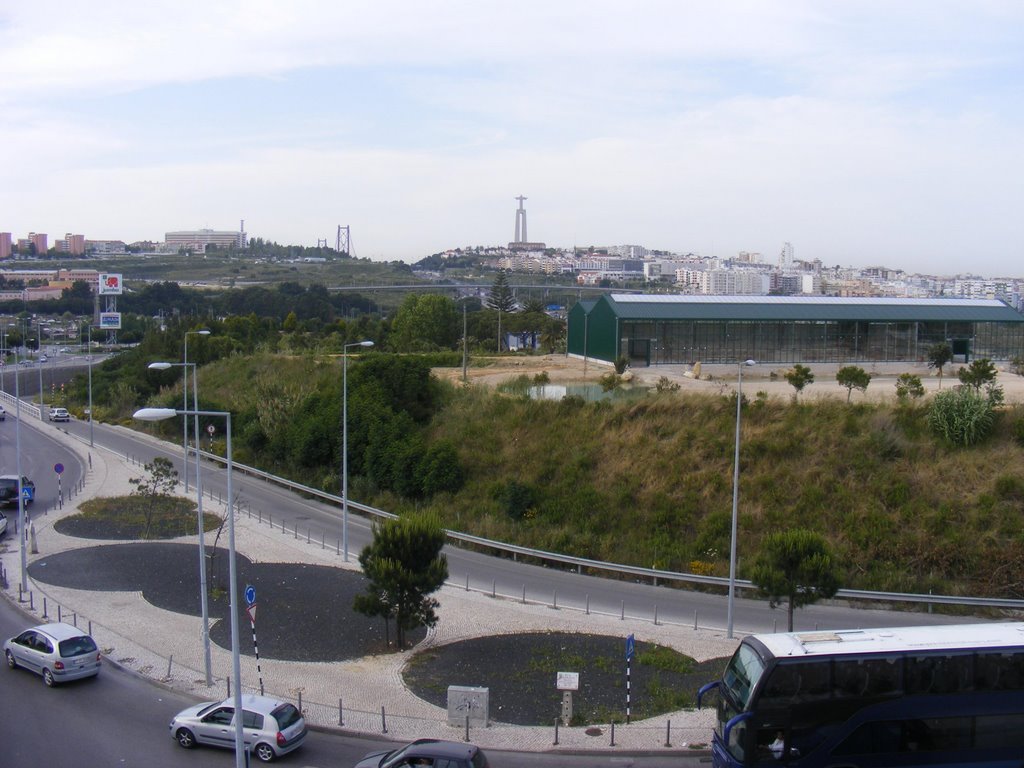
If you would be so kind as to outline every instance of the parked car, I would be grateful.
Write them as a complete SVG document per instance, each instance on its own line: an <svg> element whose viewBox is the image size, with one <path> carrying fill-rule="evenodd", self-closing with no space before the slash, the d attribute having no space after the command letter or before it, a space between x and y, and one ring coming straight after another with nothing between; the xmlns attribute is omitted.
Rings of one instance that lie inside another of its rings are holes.
<svg viewBox="0 0 1024 768"><path fill-rule="evenodd" d="M5 505L17 506L18 500L18 475L0 475L0 505ZM22 475L22 489L24 500L24 504L27 506L31 505L34 499L35 487L33 482L26 477Z"/></svg>
<svg viewBox="0 0 1024 768"><path fill-rule="evenodd" d="M0 421L5 421L6 417L6 411L2 404L1 406L0 404Z"/></svg>
<svg viewBox="0 0 1024 768"><path fill-rule="evenodd" d="M3 512L0 512L0 537L6 532L7 528L7 519Z"/></svg>
<svg viewBox="0 0 1024 768"><path fill-rule="evenodd" d="M50 687L60 683L98 675L101 665L101 654L94 640L75 626L64 623L51 623L31 628L4 642L4 653L9 669L21 667L41 675L45 684Z"/></svg>
<svg viewBox="0 0 1024 768"><path fill-rule="evenodd" d="M48 356L44 354L45 355L40 355L39 360L39 362L43 363L48 362Z"/></svg>
<svg viewBox="0 0 1024 768"><path fill-rule="evenodd" d="M247 694L242 696L244 744L262 761L268 762L299 747L308 733L304 717L292 703L270 697ZM235 744L234 697L222 701L206 702L185 709L173 718L169 726L171 735L180 746L187 748L202 744L233 749Z"/></svg>
<svg viewBox="0 0 1024 768"><path fill-rule="evenodd" d="M479 747L465 742L456 742L424 738L412 742L398 749L389 751L378 751L370 753L357 763L356 768L397 768L401 766L430 765L436 766L443 765L449 768L488 768L489 764L485 754Z"/></svg>
<svg viewBox="0 0 1024 768"><path fill-rule="evenodd" d="M49 414L49 420L52 422L68 422L70 419L70 415L67 409L62 407L55 407L50 409Z"/></svg>

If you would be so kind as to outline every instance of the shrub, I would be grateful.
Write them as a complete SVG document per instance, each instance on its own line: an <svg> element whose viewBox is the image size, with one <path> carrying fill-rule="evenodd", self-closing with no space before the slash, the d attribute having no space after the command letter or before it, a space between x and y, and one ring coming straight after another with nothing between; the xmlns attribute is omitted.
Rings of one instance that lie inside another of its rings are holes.
<svg viewBox="0 0 1024 768"><path fill-rule="evenodd" d="M619 387L622 382L621 376L617 373L606 373L599 378L598 382L604 392L609 392Z"/></svg>
<svg viewBox="0 0 1024 768"><path fill-rule="evenodd" d="M616 373L620 375L624 373L629 366L629 358L625 356L620 356L615 359L614 364L614 368Z"/></svg>
<svg viewBox="0 0 1024 768"><path fill-rule="evenodd" d="M924 396L925 392L920 376L909 373L902 373L898 378L896 384L896 396L902 402L912 399L918 399Z"/></svg>
<svg viewBox="0 0 1024 768"><path fill-rule="evenodd" d="M964 447L977 444L989 435L994 425L995 415L992 402L968 387L950 390L936 394L929 410L929 424L934 433L953 444Z"/></svg>
<svg viewBox="0 0 1024 768"><path fill-rule="evenodd" d="M657 392L675 392L680 390L680 383L672 381L665 376L661 376L656 383L655 388Z"/></svg>

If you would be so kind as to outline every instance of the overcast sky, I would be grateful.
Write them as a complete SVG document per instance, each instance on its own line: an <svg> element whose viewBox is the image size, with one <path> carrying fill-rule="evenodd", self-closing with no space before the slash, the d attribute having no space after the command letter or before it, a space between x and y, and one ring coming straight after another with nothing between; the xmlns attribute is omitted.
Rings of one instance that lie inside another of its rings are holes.
<svg viewBox="0 0 1024 768"><path fill-rule="evenodd" d="M754 250L773 263L787 240L798 259L820 258L826 265L882 265L929 273L1024 277L1024 4L1019 0L727 1L483 0L436 1L254 0L0 0L0 231L85 235L88 239L162 240L167 231L200 228L238 230L284 244L334 243L338 225L350 225L355 256L412 261L451 247L504 244L513 239L517 194L527 196L529 239L560 247L626 244L719 257Z"/></svg>

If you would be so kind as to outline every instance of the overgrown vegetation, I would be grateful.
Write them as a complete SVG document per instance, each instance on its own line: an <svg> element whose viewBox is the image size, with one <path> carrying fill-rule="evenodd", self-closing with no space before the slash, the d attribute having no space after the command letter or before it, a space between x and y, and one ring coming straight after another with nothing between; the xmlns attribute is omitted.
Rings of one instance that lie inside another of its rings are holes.
<svg viewBox="0 0 1024 768"><path fill-rule="evenodd" d="M679 394L667 386L639 401L586 403L580 397L549 401L502 395L481 388L443 385L430 377L426 358L372 353L349 359L349 494L352 499L396 512L433 511L445 527L547 550L644 566L727 575L736 400L728 396ZM744 403L740 503L740 577L745 579L769 532L802 527L825 536L841 568L840 586L866 589L1023 597L1024 498L1001 479L1024 459L1024 409L995 405L982 395L993 416L989 428L967 443L946 440L932 432L938 398L918 399L910 388L904 402L844 402L845 397L809 402L759 396ZM336 493L340 487L340 364L334 356L235 355L199 369L201 408L229 410L235 415L235 458ZM182 394L171 386L150 397L151 404L176 405ZM158 427L169 435L181 434L173 419ZM955 398L974 389L942 390ZM523 375L519 393L535 382ZM214 449L224 450L219 434Z"/></svg>
<svg viewBox="0 0 1024 768"><path fill-rule="evenodd" d="M113 540L147 539L152 540L167 539L196 534L197 520L196 505L194 501L175 496L164 497L158 501L155 510L148 509L146 500L137 495L95 498L83 502L78 513L61 519L55 523L55 529L61 533L82 538ZM204 531L214 531L220 524L220 518L210 513L204 513Z"/></svg>

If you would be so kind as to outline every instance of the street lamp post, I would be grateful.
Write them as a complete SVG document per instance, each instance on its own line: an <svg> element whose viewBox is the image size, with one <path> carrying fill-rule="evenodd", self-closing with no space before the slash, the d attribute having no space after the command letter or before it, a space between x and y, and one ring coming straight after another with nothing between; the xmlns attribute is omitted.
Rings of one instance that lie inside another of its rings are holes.
<svg viewBox="0 0 1024 768"><path fill-rule="evenodd" d="M18 369L19 361L16 349L15 354L15 369L14 373L15 383L16 411L16 461L18 504L18 528L20 540L20 577L22 592L28 592L27 573L27 537L25 527L26 522L25 517L24 489L22 482L22 471L20 441L20 407L21 403L20 396L20 373Z"/></svg>
<svg viewBox="0 0 1024 768"><path fill-rule="evenodd" d="M37 358L39 397L39 414L40 420L43 420L44 414L44 396L42 370L42 360L43 352L41 330L41 319L37 319Z"/></svg>
<svg viewBox="0 0 1024 768"><path fill-rule="evenodd" d="M89 441L90 447L94 447L93 420L92 383L92 353L91 334L92 322L91 319L87 326L88 344L88 393L89 425Z"/></svg>
<svg viewBox="0 0 1024 768"><path fill-rule="evenodd" d="M211 650L209 628L204 520L200 462L199 437L199 421L196 372L197 365L192 363L153 362L147 368L155 370L166 370L172 367L181 366L185 367L184 378L188 378L188 367L192 366L193 382L193 402L194 432L197 442L195 454L195 486L197 494L197 522L202 631L206 685L212 686L211 659ZM187 442L186 444L186 466L187 464ZM182 418L187 422L187 416Z"/></svg>
<svg viewBox="0 0 1024 768"><path fill-rule="evenodd" d="M349 558L348 541L348 472L347 447L348 443L347 396L347 376L348 358L347 349L351 347L373 347L374 343L371 339L343 345L343 413L342 417L343 425L342 488L343 514L343 545L344 559L347 563Z"/></svg>
<svg viewBox="0 0 1024 768"><path fill-rule="evenodd" d="M727 637L733 639L735 586L736 574L739 483L740 431L741 420L742 384L743 368L756 365L756 361L750 359L738 364L737 408L736 413L732 510L731 527L729 579L727 617Z"/></svg>
<svg viewBox="0 0 1024 768"><path fill-rule="evenodd" d="M160 421L180 415L183 417L196 416L224 417L226 421L226 452L227 509L229 564L229 605L231 636L233 691L235 763L236 768L246 768L246 759L243 735L242 702L242 687L240 663L238 613L237 606L238 596L235 540L234 509L232 481L232 432L230 412L218 411L181 410L166 408L142 408L134 413L133 418L145 421Z"/></svg>
<svg viewBox="0 0 1024 768"><path fill-rule="evenodd" d="M188 408L188 335L201 335L208 336L211 331L204 329L193 331L186 331L184 335L184 363L185 369L183 379L183 410ZM188 420L183 418L183 448L184 452L183 461L183 478L186 495L189 489L188 472ZM198 447L198 433L196 437ZM198 415L195 420L198 421Z"/></svg>

